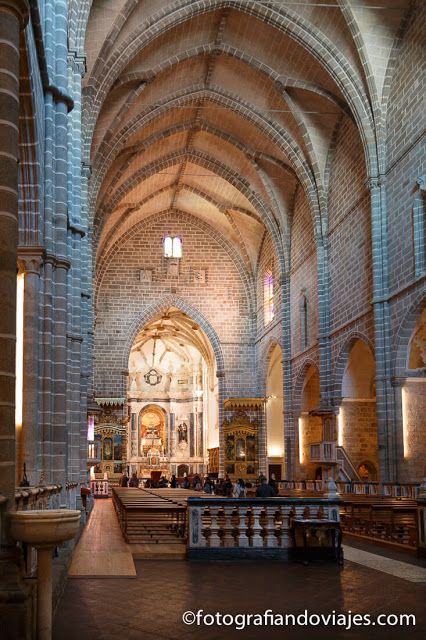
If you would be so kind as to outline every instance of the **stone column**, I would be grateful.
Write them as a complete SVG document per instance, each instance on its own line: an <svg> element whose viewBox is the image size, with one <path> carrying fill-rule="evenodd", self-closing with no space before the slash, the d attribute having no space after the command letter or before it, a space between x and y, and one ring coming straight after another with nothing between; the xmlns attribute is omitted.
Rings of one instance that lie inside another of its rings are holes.
<svg viewBox="0 0 426 640"><path fill-rule="evenodd" d="M425 217L424 213L426 186L426 174L417 179L417 184L419 188L415 196L413 210L413 222L415 257L415 276L420 277L423 275L426 269L426 255L424 243L425 233Z"/></svg>
<svg viewBox="0 0 426 640"><path fill-rule="evenodd" d="M9 638L24 638L26 634L26 594L20 582L18 562L16 558L16 548L10 537L6 510L13 511L15 507L14 493L15 489L15 353L16 331L16 277L18 234L18 163L19 89L19 60L20 30L24 28L28 19L28 6L26 0L0 0L0 202L0 298L2 302L0 317L0 488L7 501L0 505L1 526L0 571L0 616Z"/></svg>
<svg viewBox="0 0 426 640"><path fill-rule="evenodd" d="M225 371L217 371L216 375L218 379L218 399L219 403L218 412L219 436L219 469L218 476L224 478L224 473L225 467L224 450L225 444L223 428L224 414L224 403L226 395L225 380Z"/></svg>
<svg viewBox="0 0 426 640"><path fill-rule="evenodd" d="M285 464L284 477L290 480L295 479L296 468L295 463L296 459L297 445L298 423L294 416L292 393L292 374L291 351L291 318L290 295L290 273L287 273L280 283L282 294L282 351L283 379L284 414L283 417L284 426L283 443Z"/></svg>
<svg viewBox="0 0 426 640"><path fill-rule="evenodd" d="M55 268L53 273L54 293L54 339L53 352L54 374L53 387L54 391L52 425L52 451L51 472L53 480L64 485L67 479L68 444L66 403L67 391L68 362L69 356L67 338L68 321L67 306L68 294L67 287L68 271L70 267L68 237L68 177L67 150L68 104L65 97L68 86L67 53L67 0L55 0L54 7L55 41L54 53L56 86L62 97L56 100L54 107L55 119L55 191L54 234Z"/></svg>
<svg viewBox="0 0 426 640"><path fill-rule="evenodd" d="M19 247L18 260L20 269L24 276L24 338L23 361L23 415L21 452L22 458L17 460L17 476L21 479L23 463L25 462L28 480L32 486L38 483L37 471L38 467L37 463L39 443L42 439L39 430L39 381L40 375L39 368L39 340L34 338L39 335L39 320L40 270L43 259L43 249L39 247Z"/></svg>
<svg viewBox="0 0 426 640"><path fill-rule="evenodd" d="M317 259L318 287L318 328L320 383L320 400L321 406L329 407L332 399L331 353L330 328L330 309L329 286L329 267L328 238L321 237L317 237L316 241Z"/></svg>
<svg viewBox="0 0 426 640"><path fill-rule="evenodd" d="M377 417L378 442L380 473L380 480L383 482L396 480L398 473L395 426L395 413L393 403L393 391L391 381L391 364L390 360L392 351L390 337L389 288L387 242L387 224L385 188L385 176L370 178L368 186L371 194L372 263L373 281L373 300L375 340Z"/></svg>

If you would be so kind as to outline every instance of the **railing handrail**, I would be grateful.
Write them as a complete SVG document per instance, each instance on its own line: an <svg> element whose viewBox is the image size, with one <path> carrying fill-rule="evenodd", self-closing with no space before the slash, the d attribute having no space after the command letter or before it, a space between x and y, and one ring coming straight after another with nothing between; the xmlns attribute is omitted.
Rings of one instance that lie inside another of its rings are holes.
<svg viewBox="0 0 426 640"><path fill-rule="evenodd" d="M336 483L339 493L344 493L362 495L378 495L400 497L411 497L415 498L418 494L420 489L421 483L413 482L389 482L350 480L345 481L337 480ZM277 482L282 489L297 490L307 490L322 493L324 491L323 482L320 480L285 480ZM311 486L307 489L307 485Z"/></svg>
<svg viewBox="0 0 426 640"><path fill-rule="evenodd" d="M339 495L329 497L324 495L314 496L279 496L263 498L261 497L250 497L241 498L221 496L215 496L209 497L207 493L206 496L187 496L188 505L213 504L221 504L228 505L234 503L238 505L247 505L254 504L258 506L265 504L304 504L315 503L313 504L330 503L338 503L342 501Z"/></svg>

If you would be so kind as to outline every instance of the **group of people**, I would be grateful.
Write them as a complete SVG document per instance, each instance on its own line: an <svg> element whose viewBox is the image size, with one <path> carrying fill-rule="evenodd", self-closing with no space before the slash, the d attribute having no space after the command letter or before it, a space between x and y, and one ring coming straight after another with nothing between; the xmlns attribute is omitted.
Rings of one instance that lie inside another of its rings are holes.
<svg viewBox="0 0 426 640"><path fill-rule="evenodd" d="M132 473L131 477L129 478L126 472L124 472L121 477L119 483L120 487L139 487L139 480L137 476L136 472Z"/></svg>
<svg viewBox="0 0 426 640"><path fill-rule="evenodd" d="M253 488L252 483L240 478L234 481L227 475L223 478L213 478L208 475L203 478L198 473L190 479L187 475L182 480L173 475L169 481L164 475L157 482L151 479L147 479L144 484L145 488L180 488L189 489L215 495L236 498L243 498L247 496L247 490ZM256 497L268 498L277 496L279 491L278 484L275 477L272 473L269 479L261 473L256 482ZM132 473L131 478L124 472L120 480L120 486L125 487L139 487L140 483L136 473Z"/></svg>

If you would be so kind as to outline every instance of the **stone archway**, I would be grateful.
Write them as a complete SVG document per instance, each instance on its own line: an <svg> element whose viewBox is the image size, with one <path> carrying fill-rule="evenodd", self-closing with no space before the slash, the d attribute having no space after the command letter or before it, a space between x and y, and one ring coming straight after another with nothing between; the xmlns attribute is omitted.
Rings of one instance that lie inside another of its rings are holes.
<svg viewBox="0 0 426 640"><path fill-rule="evenodd" d="M377 470L379 466L376 409L375 379L376 369L374 356L369 345L359 337L352 337L346 347L342 350L345 364L338 383L341 400L338 418L338 445L343 448L353 467L355 479L361 467L365 479L377 479Z"/></svg>

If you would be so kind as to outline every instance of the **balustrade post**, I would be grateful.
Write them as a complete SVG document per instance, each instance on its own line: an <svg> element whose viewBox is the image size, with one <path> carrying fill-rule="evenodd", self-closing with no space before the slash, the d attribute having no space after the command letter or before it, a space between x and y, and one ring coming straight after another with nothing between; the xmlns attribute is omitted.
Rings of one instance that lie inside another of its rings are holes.
<svg viewBox="0 0 426 640"><path fill-rule="evenodd" d="M226 547L235 547L235 540L233 534L232 535L233 530L232 521L234 509L234 505L224 505L223 509L224 513L223 546Z"/></svg>
<svg viewBox="0 0 426 640"><path fill-rule="evenodd" d="M247 506L242 506L242 505L238 507L239 524L238 522L238 546L242 548L249 546L249 536L247 533L249 526L249 519L247 515Z"/></svg>
<svg viewBox="0 0 426 640"><path fill-rule="evenodd" d="M262 528L260 524L260 516L262 508L260 505L252 505L252 520L253 520L251 528L252 529L251 544L252 547L263 547L263 539L261 535Z"/></svg>
<svg viewBox="0 0 426 640"><path fill-rule="evenodd" d="M290 548L289 522L289 518L291 509L283 507L281 511L282 515L282 521L280 535L280 548Z"/></svg>
<svg viewBox="0 0 426 640"><path fill-rule="evenodd" d="M270 505L266 507L266 520L267 518L266 527L266 531L267 535L266 546L269 548L274 548L278 547L278 540L276 534L275 518L276 512L276 507Z"/></svg>
<svg viewBox="0 0 426 640"><path fill-rule="evenodd" d="M221 546L221 541L219 535L218 536L219 528L218 517L219 507L211 505L209 509L210 511L210 517L211 521L210 530L209 544L210 548L216 548Z"/></svg>

